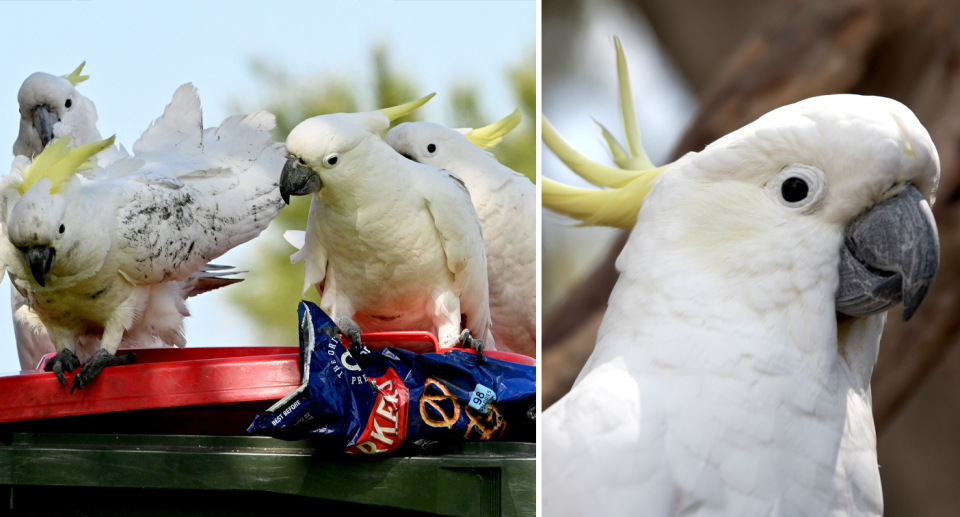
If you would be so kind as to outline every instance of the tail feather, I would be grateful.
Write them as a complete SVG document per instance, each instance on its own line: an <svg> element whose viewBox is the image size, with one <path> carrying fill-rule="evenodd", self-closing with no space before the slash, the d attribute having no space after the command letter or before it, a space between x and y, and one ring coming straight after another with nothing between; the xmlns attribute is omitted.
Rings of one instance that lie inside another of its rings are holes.
<svg viewBox="0 0 960 517"><path fill-rule="evenodd" d="M188 277L183 283L183 291L186 298L188 298L240 282L244 279L238 278L228 278L234 275L249 272L235 270L233 266L212 264L208 263L203 266L196 272Z"/></svg>

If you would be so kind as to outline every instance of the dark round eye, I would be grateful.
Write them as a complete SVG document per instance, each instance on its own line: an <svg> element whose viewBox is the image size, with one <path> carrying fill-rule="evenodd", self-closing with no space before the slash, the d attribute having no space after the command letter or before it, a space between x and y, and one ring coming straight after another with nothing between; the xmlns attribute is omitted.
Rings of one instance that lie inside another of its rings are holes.
<svg viewBox="0 0 960 517"><path fill-rule="evenodd" d="M71 108L72 104L72 100L71 99L67 99L65 103L65 107L67 108Z"/></svg>
<svg viewBox="0 0 960 517"><path fill-rule="evenodd" d="M65 232L65 228L64 224L61 224L59 227L59 233L62 234Z"/></svg>
<svg viewBox="0 0 960 517"><path fill-rule="evenodd" d="M437 149L437 147L435 144L431 143L427 145L427 149L428 153L435 153Z"/></svg>
<svg viewBox="0 0 960 517"><path fill-rule="evenodd" d="M799 202L807 197L809 188L807 184L803 179L796 177L790 177L784 181L781 187L781 193L785 201L792 203Z"/></svg>
<svg viewBox="0 0 960 517"><path fill-rule="evenodd" d="M332 168L336 166L339 162L340 154L338 153L331 153L324 157L322 161L322 165L327 168Z"/></svg>

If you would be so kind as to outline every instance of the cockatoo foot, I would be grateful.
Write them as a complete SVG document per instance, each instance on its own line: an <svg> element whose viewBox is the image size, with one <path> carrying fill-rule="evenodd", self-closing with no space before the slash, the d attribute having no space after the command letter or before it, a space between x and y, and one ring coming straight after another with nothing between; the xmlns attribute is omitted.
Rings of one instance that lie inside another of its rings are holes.
<svg viewBox="0 0 960 517"><path fill-rule="evenodd" d="M95 378L101 372L104 367L131 364L136 363L136 357L134 353L130 352L120 356L115 356L111 354L104 349L99 349L94 356L74 378L70 390L71 395L75 389L81 389Z"/></svg>
<svg viewBox="0 0 960 517"><path fill-rule="evenodd" d="M75 368L79 368L81 364L78 358L71 350L64 348L53 357L48 359L43 366L44 371L53 371L56 375L59 382L65 387L67 386L63 371L72 372Z"/></svg>
<svg viewBox="0 0 960 517"><path fill-rule="evenodd" d="M352 352L355 348L358 353L366 349L366 347L361 343L361 331L357 323L348 317L344 316L337 319L336 324L342 334L348 337L352 341L351 350Z"/></svg>
<svg viewBox="0 0 960 517"><path fill-rule="evenodd" d="M459 336L459 343L462 348L470 348L476 350L478 357L478 362L482 362L484 358L483 359L484 344L482 339L478 339L472 338L468 329L464 329Z"/></svg>

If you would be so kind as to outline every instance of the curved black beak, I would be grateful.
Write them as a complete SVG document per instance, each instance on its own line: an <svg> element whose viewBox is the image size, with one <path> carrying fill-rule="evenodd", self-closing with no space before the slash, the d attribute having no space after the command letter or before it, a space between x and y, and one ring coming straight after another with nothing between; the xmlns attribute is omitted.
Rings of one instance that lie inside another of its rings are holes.
<svg viewBox="0 0 960 517"><path fill-rule="evenodd" d="M926 295L939 266L939 242L936 224L930 206L919 191L912 185L902 192L873 206L858 216L845 230L845 246L841 249L840 272L840 284L836 299L836 311L855 317L863 317L882 312L903 301L903 320L909 320L918 308Z"/></svg>
<svg viewBox="0 0 960 517"><path fill-rule="evenodd" d="M45 105L41 105L34 109L33 118L33 123L34 127L38 133L43 147L46 147L49 142L54 138L54 133L53 129L55 124L59 122L60 120L57 114Z"/></svg>
<svg viewBox="0 0 960 517"><path fill-rule="evenodd" d="M284 166L280 179L280 187L281 197L288 206L290 195L307 195L318 191L323 187L322 182L318 174L310 168L305 165L295 157L289 157Z"/></svg>
<svg viewBox="0 0 960 517"><path fill-rule="evenodd" d="M45 278L49 273L54 265L56 252L54 248L46 246L31 246L21 250L26 256L32 275L40 286L45 286Z"/></svg>

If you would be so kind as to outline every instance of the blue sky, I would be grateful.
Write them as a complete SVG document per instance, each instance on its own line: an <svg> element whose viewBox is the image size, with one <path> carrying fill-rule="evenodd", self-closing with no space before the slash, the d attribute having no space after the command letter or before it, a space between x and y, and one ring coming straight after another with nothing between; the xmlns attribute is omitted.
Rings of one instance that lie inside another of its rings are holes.
<svg viewBox="0 0 960 517"><path fill-rule="evenodd" d="M416 79L424 94L435 90L439 95L422 110L426 119L442 123L449 121L447 93L453 84L469 82L480 89L482 112L498 119L517 107L506 78L506 68L529 56L536 42L536 6L534 1L435 1L365 2L248 1L142 1L132 2L108 1L70 2L0 2L0 19L8 21L0 35L0 148L7 150L9 160L18 129L17 92L24 78L37 71L65 75L86 59L90 79L77 89L96 103L102 135L114 134L128 149L152 120L159 116L178 86L193 81L202 99L206 126L216 125L230 114L232 100L253 108L266 94L249 69L250 58L261 57L298 79L337 77L349 79L365 92L371 76L371 48L382 42L388 46L394 66ZM189 346L254 344L240 314L228 306L223 292L191 299L187 333ZM8 278L0 284L0 372L19 370L9 315ZM237 264L249 242L218 261Z"/></svg>

